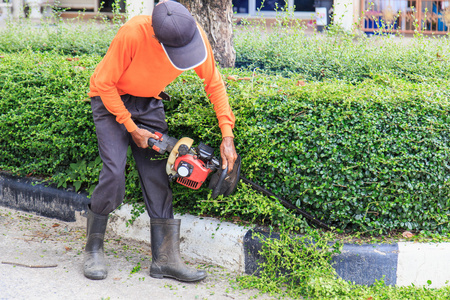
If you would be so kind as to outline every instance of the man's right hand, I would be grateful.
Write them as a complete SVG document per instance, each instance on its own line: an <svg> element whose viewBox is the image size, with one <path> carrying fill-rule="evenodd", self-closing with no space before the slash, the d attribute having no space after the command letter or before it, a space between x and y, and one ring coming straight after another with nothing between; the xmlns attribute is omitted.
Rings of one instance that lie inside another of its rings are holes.
<svg viewBox="0 0 450 300"><path fill-rule="evenodd" d="M130 133L134 142L135 142L138 147L143 148L148 148L148 139L150 138L159 139L159 137L155 134L154 134L147 130L139 128L138 127L135 131L131 132Z"/></svg>

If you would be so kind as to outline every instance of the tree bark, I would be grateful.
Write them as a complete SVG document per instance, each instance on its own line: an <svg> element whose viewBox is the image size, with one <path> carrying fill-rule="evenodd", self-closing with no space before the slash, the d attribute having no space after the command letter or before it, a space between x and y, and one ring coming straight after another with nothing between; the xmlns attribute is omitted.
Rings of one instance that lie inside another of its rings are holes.
<svg viewBox="0 0 450 300"><path fill-rule="evenodd" d="M235 51L233 45L233 36L232 17L233 13L231 0L180 0L179 2L185 6L189 10L196 20L208 35L208 39L212 47L215 59L221 67L234 67L235 61Z"/></svg>

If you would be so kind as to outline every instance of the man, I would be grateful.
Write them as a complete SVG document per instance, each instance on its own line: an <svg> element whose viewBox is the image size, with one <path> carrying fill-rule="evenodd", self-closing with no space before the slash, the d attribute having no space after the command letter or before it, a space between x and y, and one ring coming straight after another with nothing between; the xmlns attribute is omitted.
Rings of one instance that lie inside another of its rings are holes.
<svg viewBox="0 0 450 300"><path fill-rule="evenodd" d="M109 214L122 203L125 192L125 168L128 148L130 144L139 174L141 187L147 211L151 219L151 236L152 260L150 275L155 278L171 277L181 281L196 281L204 279L206 275L205 271L187 267L180 258L179 245L180 220L173 219L172 194L165 169L166 160L155 160L156 152L148 148L148 139L157 137L149 131L136 127L138 122L164 133L168 132L163 104L161 100L163 89L185 70L193 69L204 82L207 95L214 106L223 138L220 148L223 169L228 166L230 173L237 157L234 145L232 131L235 120L229 105L225 87L215 63L212 50L205 34L185 7L174 1L163 1L155 7L152 16L136 16L122 26L113 40L105 56L96 69L90 81L90 96L100 155L103 161L103 165L98 184L93 192L88 210L87 239L85 250L84 275L91 279L104 279L108 275L103 250L103 242Z"/></svg>

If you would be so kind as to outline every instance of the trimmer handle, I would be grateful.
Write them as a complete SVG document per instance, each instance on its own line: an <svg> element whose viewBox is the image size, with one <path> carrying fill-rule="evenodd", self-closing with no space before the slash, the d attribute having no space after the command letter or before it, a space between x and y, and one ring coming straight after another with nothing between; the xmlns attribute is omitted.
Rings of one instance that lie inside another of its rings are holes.
<svg viewBox="0 0 450 300"><path fill-rule="evenodd" d="M164 154L166 151L166 149L161 147L163 143L163 134L156 131L154 132L148 130L159 137L157 139L151 138L148 139L148 146L154 150L161 154Z"/></svg>
<svg viewBox="0 0 450 300"><path fill-rule="evenodd" d="M168 136L168 135L161 133L154 129L142 124L138 124L137 126L142 129L144 129L156 135L157 135L157 139L151 138L148 139L148 146L152 149L161 154L168 152L170 153L178 140L174 138Z"/></svg>
<svg viewBox="0 0 450 300"><path fill-rule="evenodd" d="M217 170L212 176L209 184L209 188L213 191L212 194L212 198L222 195L226 197L234 192L236 188L240 178L241 158L239 154L237 154L237 158L235 161L232 171L228 172L228 166L223 170Z"/></svg>
<svg viewBox="0 0 450 300"><path fill-rule="evenodd" d="M216 187L213 189L212 196L213 199L217 197L220 193L222 185L224 181L227 176L228 170L228 166L224 169L223 169L218 180Z"/></svg>

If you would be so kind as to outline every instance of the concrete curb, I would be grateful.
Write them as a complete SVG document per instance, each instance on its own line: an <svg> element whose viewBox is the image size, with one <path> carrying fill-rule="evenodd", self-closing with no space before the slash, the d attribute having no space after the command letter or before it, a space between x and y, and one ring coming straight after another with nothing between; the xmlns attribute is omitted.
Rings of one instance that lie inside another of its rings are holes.
<svg viewBox="0 0 450 300"><path fill-rule="evenodd" d="M417 286L428 286L437 288L447 285L450 280L450 243L425 243L400 242L391 244L345 244L342 253L334 257L332 264L341 278L360 284L369 285L382 278L389 285L407 286L413 284ZM258 252L261 248L261 240L255 236L255 232L260 232L268 238L269 234L255 228L251 229L226 222L222 222L212 218L202 218L189 215L175 215L182 221L181 242L181 251L183 256L223 267L231 270L249 274L258 273L258 262L262 260ZM17 178L0 173L0 206L34 213L43 216L70 222L79 221L80 215L83 218L89 199L84 195L68 190L62 190L36 183L29 179ZM110 219L109 228L121 237L146 243L150 242L150 220L147 214L143 214L130 226L125 225L131 217L131 206L125 205L113 213ZM275 234L269 238L278 238Z"/></svg>
<svg viewBox="0 0 450 300"><path fill-rule="evenodd" d="M42 216L59 219L63 221L72 222L76 221L76 213L84 210L89 202L89 199L84 195L64 190L49 187L27 178L18 178L0 173L0 205L11 208L27 212L32 212Z"/></svg>
<svg viewBox="0 0 450 300"><path fill-rule="evenodd" d="M248 230L240 226L227 222L221 222L212 218L201 218L190 215L182 215L176 214L174 218L181 219L181 233L180 250L184 256L220 266L234 271L243 272L245 263L244 250L244 236ZM126 223L131 217L131 207L128 205L124 205L113 213L110 219L109 226L119 236L147 243L150 243L150 219L147 213L143 214L134 221L132 226L127 226Z"/></svg>

